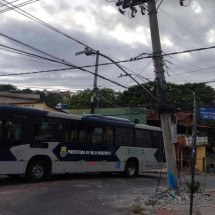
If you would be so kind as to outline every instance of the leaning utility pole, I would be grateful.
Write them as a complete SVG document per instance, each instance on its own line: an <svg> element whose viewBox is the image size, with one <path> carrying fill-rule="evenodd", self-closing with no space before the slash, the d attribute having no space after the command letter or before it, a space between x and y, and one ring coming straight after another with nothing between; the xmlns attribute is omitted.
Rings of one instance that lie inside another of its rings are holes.
<svg viewBox="0 0 215 215"><path fill-rule="evenodd" d="M95 69L94 78L93 89L93 93L91 99L91 114L94 114L95 112L96 107L97 109L98 99L98 90L97 83L98 69L99 55L99 51L96 51L96 62Z"/></svg>
<svg viewBox="0 0 215 215"><path fill-rule="evenodd" d="M169 105L167 93L167 89L164 72L164 64L162 54L160 39L158 24L157 16L157 12L155 0L150 0L146 3L148 3L148 9L150 28L152 45L153 53L153 58L156 77L156 83L157 91L159 98L159 107L161 123L162 131L163 135L165 152L167 168L167 173L169 184L176 192L179 195L179 187L177 171L176 159L175 148L173 144L172 138L171 119L171 113Z"/></svg>
<svg viewBox="0 0 215 215"><path fill-rule="evenodd" d="M164 144L166 160L168 181L171 188L174 189L177 194L179 194L179 187L177 171L176 159L175 148L173 144L171 121L171 113L170 106L168 100L167 89L164 72L164 65L161 47L160 40L158 24L156 3L155 0L119 0L115 5L119 7L119 11L124 15L125 11L123 10L130 7L131 13L131 17L135 18L134 17L137 12L136 5L140 7L142 15L144 15L146 10L148 10L149 20L151 33L151 37L153 53L153 58L156 77L155 81L156 85L157 92L158 98L158 104L161 122ZM145 3L149 6L146 8Z"/></svg>

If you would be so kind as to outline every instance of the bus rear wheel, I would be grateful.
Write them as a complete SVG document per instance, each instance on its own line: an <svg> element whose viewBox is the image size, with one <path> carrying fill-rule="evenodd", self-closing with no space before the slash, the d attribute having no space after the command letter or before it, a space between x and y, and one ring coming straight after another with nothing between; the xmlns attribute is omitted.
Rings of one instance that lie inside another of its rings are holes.
<svg viewBox="0 0 215 215"><path fill-rule="evenodd" d="M127 160L125 167L125 172L124 172L126 177L132 178L130 177L136 177L138 174L138 166L137 162L136 162L132 160L128 161Z"/></svg>
<svg viewBox="0 0 215 215"><path fill-rule="evenodd" d="M28 165L26 172L26 176L28 181L31 182L37 182L45 180L48 176L48 168L46 162L45 162L41 160L35 160L31 161Z"/></svg>

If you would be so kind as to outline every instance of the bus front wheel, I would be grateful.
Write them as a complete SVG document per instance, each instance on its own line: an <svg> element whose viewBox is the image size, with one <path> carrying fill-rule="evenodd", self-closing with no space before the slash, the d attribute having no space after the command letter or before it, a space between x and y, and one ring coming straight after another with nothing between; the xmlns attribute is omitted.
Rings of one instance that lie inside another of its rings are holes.
<svg viewBox="0 0 215 215"><path fill-rule="evenodd" d="M33 182L37 182L42 181L46 179L48 175L48 169L46 164L47 163L41 160L34 160L32 161L28 164L28 166L26 172L26 176L28 181Z"/></svg>
<svg viewBox="0 0 215 215"><path fill-rule="evenodd" d="M136 162L132 160L128 161L127 160L125 167L125 176L128 177L136 177L138 174L138 166L137 162Z"/></svg>

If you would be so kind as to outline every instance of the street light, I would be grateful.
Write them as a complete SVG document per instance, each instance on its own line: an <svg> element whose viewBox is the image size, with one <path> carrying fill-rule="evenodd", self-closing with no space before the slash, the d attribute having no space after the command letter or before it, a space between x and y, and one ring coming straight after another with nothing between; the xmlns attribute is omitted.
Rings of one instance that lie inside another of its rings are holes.
<svg viewBox="0 0 215 215"><path fill-rule="evenodd" d="M158 101L158 98L156 97L148 90L141 84L131 75L122 67L119 64L109 57L101 53L97 50L97 51L92 49L88 47L86 47L85 50L77 53L74 55L86 54L87 56L96 54L96 64L95 68L94 85L94 91L97 89L97 82L98 66L98 61L99 55L107 59L117 66L117 67L125 73L125 75L130 77L135 83L141 87L153 98ZM95 103L93 103L94 110L95 110L96 104L95 97L97 95L94 93L93 96L93 100ZM91 111L91 113L95 113L93 112ZM93 111L93 108L92 109Z"/></svg>
<svg viewBox="0 0 215 215"><path fill-rule="evenodd" d="M150 80L146 78L139 74L134 73L130 73L128 74L121 74L117 77L120 78L125 77L130 76L128 77L134 76L139 77L137 78L141 79L141 81L145 82L146 81L150 81Z"/></svg>

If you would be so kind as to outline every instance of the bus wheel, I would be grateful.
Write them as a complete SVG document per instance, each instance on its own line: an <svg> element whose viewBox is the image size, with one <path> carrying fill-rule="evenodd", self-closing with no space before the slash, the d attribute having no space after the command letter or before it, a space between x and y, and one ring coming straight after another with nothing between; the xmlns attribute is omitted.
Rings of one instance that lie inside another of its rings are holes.
<svg viewBox="0 0 215 215"><path fill-rule="evenodd" d="M28 166L26 172L26 176L28 181L33 182L37 182L42 181L47 178L48 174L48 169L46 164L47 163L41 160L34 160L32 161L28 164Z"/></svg>
<svg viewBox="0 0 215 215"><path fill-rule="evenodd" d="M137 162L136 162L132 160L128 161L127 160L125 167L125 176L128 177L134 177L138 175L138 167Z"/></svg>

